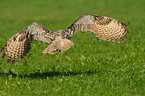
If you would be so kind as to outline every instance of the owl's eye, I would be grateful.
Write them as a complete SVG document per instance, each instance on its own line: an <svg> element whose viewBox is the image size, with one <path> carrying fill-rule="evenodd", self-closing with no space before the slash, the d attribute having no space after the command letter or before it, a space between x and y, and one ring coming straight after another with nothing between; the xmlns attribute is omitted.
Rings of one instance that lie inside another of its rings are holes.
<svg viewBox="0 0 145 96"><path fill-rule="evenodd" d="M56 36L52 35L50 37L51 39L55 39L53 38Z"/></svg>

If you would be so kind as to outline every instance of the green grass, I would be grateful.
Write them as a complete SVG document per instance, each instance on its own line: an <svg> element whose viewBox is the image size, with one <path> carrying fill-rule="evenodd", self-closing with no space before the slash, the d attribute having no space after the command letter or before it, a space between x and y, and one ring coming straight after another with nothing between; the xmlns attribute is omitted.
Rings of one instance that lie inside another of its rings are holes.
<svg viewBox="0 0 145 96"><path fill-rule="evenodd" d="M31 23L35 21L39 23L48 29L54 31L67 28L70 25L79 17L85 13L102 15L114 18L124 22L129 26L129 32L130 30L129 38L125 40L125 42L119 44L111 42L100 40L94 36L94 34L90 32L78 32L72 36L71 41L75 43L70 49L64 52L53 55L48 54L43 57L44 58L38 59L42 55L42 51L49 45L47 43L37 42L32 42L32 48L30 52L23 60L18 63L13 65L6 62L6 58L5 60L0 59L0 96L19 96L24 95L29 96L44 95L46 96L51 95L58 96L56 95L79 96L77 95L84 96L91 95L98 96L103 95L110 96L115 95L122 96L120 95L131 96L145 96L145 26L145 5L145 0L80 0L22 0L0 0L0 48L5 44L8 39L18 32ZM0 57L3 55L0 53Z"/></svg>

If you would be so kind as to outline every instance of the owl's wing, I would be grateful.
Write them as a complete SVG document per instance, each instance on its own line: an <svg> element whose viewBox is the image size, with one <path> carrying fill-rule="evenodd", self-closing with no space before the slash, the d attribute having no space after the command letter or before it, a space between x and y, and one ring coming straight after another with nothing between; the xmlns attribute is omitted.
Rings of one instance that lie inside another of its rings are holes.
<svg viewBox="0 0 145 96"><path fill-rule="evenodd" d="M119 41L124 41L124 37L127 38L127 34L130 32L125 28L129 27L124 23L119 21L112 18L111 18L104 16L94 15L86 14L82 16L78 19L69 27L67 28L71 30L71 33L69 34L73 35L75 32L82 31L89 31L94 32L95 36L99 38L99 39L115 42L116 39L118 44L119 43L121 42Z"/></svg>
<svg viewBox="0 0 145 96"><path fill-rule="evenodd" d="M50 32L50 30L45 29L45 28L38 24L38 23L35 22L31 24L22 30L18 33L16 34L8 40L6 44L1 48L1 52L3 51L2 59L3 57L4 59L7 54L8 56L7 61L10 62L14 63L18 61L18 60L22 60L30 50L31 48L31 42L34 40L41 41L49 43L52 41L44 35L46 35L46 34Z"/></svg>

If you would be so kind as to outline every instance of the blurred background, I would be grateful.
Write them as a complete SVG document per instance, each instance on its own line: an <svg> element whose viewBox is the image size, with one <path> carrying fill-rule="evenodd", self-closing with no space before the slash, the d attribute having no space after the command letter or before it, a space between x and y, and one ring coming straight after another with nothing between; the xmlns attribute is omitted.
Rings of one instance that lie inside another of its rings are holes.
<svg viewBox="0 0 145 96"><path fill-rule="evenodd" d="M3 33L1 31L5 30L4 34L0 34L2 35L0 38L4 36L8 39L13 33L14 32L19 32L20 30L34 21L39 23L46 27L47 29L55 31L60 29L64 29L71 25L77 18L84 14L94 14L98 15L111 17L126 23L132 28L135 29L130 31L135 31L136 26L137 28L142 27L145 22L145 17L144 19L145 13L145 6L144 8L145 1L143 0L135 1L137 0L14 0L16 1L10 0L0 0L0 26L1 24L0 32ZM11 35L8 31L10 27L12 33ZM1 42L4 39L0 39ZM6 25L6 26L3 25L7 24Z"/></svg>
<svg viewBox="0 0 145 96"><path fill-rule="evenodd" d="M0 0L0 19L1 23L5 24L10 22L14 27L16 23L19 23L21 25L17 26L18 28L25 25L25 23L28 24L34 21L36 21L44 25L48 28L53 30L57 30L61 28L65 28L69 26L75 20L82 15L86 13L90 14L94 14L111 17L123 21L128 24L136 22L144 21L145 10L144 3L145 5L145 1L143 0L135 1L137 0L14 0L16 1L10 0ZM24 22L24 25L22 25L22 22Z"/></svg>

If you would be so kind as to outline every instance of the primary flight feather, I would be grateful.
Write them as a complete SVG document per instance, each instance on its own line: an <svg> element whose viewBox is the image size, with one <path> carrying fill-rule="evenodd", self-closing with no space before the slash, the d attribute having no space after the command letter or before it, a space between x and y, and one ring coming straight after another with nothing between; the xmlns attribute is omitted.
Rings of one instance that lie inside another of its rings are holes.
<svg viewBox="0 0 145 96"><path fill-rule="evenodd" d="M31 24L9 39L7 42L1 49L3 52L2 58L5 58L6 55L8 55L7 61L10 62L14 63L18 61L18 60L22 60L30 50L31 48L31 42L35 40L37 41L41 41L46 42L50 44L43 52L44 54L48 53L50 54L54 54L60 51L65 51L71 47L74 43L67 38L69 38L75 33L79 31L84 31L82 32L90 31L94 33L96 37L97 37L100 39L115 42L116 39L117 43L120 43L120 41L124 41L124 38L127 38L127 34L130 32L126 29L127 27L128 26L124 23L109 17L96 15L86 14L79 18L70 26L66 29L53 32L49 30L48 30L39 24L35 22Z"/></svg>

